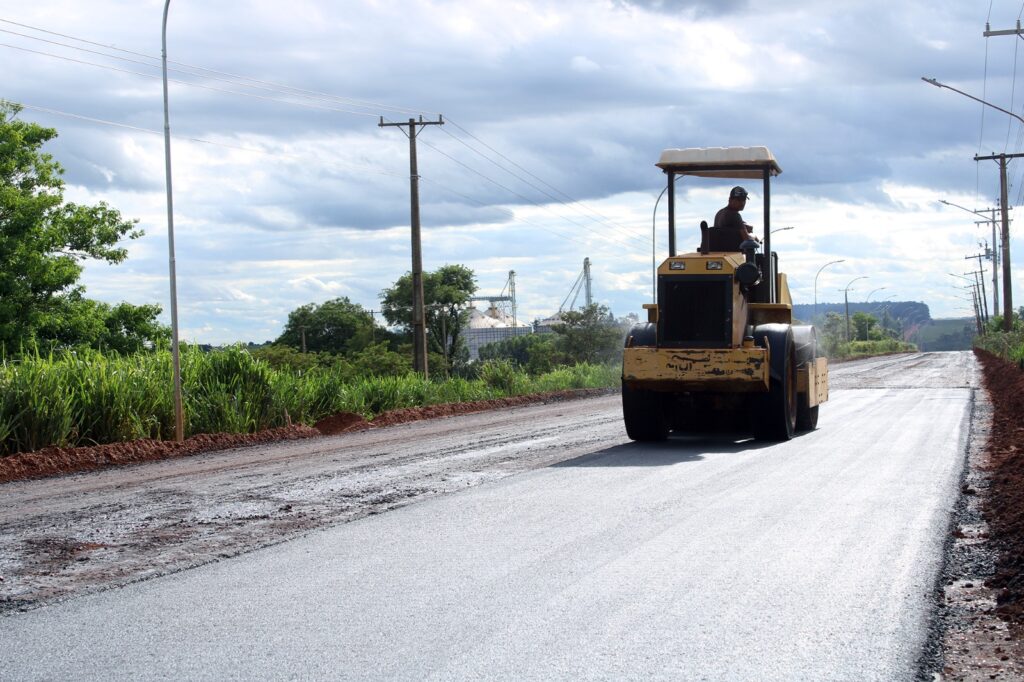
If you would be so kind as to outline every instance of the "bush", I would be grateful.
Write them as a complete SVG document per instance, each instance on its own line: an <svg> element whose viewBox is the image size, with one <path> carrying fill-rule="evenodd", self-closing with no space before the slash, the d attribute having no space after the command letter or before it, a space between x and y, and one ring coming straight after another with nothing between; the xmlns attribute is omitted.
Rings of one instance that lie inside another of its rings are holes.
<svg viewBox="0 0 1024 682"><path fill-rule="evenodd" d="M489 387L511 394L515 392L519 373L511 360L489 360L482 363L478 371L480 379Z"/></svg>

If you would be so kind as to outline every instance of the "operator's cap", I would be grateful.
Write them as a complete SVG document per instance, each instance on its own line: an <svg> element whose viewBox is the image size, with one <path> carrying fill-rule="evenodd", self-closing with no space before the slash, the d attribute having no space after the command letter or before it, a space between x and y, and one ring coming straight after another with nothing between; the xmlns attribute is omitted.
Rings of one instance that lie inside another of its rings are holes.
<svg viewBox="0 0 1024 682"><path fill-rule="evenodd" d="M745 199L749 196L747 192L742 186L737 186L731 189L730 198L738 198Z"/></svg>

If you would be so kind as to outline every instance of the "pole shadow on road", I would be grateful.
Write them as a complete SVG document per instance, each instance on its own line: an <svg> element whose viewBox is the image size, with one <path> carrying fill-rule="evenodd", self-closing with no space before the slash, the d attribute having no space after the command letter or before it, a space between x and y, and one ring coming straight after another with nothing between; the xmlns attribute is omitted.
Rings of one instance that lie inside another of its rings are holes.
<svg viewBox="0 0 1024 682"><path fill-rule="evenodd" d="M734 434L689 434L687 435L672 435L667 441L648 443L634 442L613 446L571 459L553 464L550 467L619 467L666 466L703 460L705 454L739 453L768 447L774 444Z"/></svg>

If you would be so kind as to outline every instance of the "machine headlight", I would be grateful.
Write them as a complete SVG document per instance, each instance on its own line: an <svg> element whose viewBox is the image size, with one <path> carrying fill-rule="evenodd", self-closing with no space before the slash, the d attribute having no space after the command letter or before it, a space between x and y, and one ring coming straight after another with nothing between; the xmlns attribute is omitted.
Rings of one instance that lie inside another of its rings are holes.
<svg viewBox="0 0 1024 682"><path fill-rule="evenodd" d="M669 270L685 270L685 262L681 261L676 262L669 262Z"/></svg>
<svg viewBox="0 0 1024 682"><path fill-rule="evenodd" d="M720 261L706 261L706 269L710 271L717 271L723 269L723 263Z"/></svg>

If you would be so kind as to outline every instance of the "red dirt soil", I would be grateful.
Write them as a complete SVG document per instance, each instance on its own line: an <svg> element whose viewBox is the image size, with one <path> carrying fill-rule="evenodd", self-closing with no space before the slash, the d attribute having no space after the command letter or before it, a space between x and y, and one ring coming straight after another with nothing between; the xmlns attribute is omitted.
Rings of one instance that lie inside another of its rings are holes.
<svg viewBox="0 0 1024 682"><path fill-rule="evenodd" d="M0 458L0 484L24 479L46 477L142 462L167 459L272 442L338 434L422 420L517 406L555 402L606 394L615 389L579 389L463 403L445 404L395 410L379 414L371 423L358 414L343 412L324 418L313 427L296 425L246 434L200 434L188 438L182 443L149 439L92 446L70 447L49 447L37 451Z"/></svg>
<svg viewBox="0 0 1024 682"><path fill-rule="evenodd" d="M998 590L997 611L999 615L1016 626L1020 635L1024 624L1024 373L1014 364L988 352L976 349L975 352L982 364L985 384L993 403L993 420L989 446L991 488L989 492L985 513L990 529L990 537L998 553L995 575L986 581L987 585Z"/></svg>

